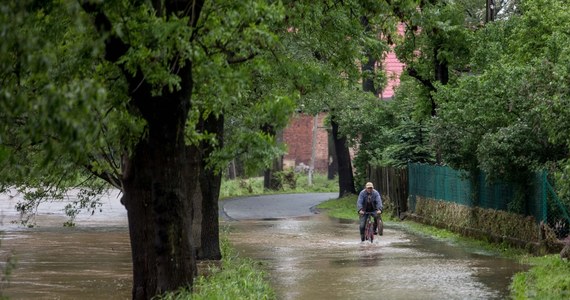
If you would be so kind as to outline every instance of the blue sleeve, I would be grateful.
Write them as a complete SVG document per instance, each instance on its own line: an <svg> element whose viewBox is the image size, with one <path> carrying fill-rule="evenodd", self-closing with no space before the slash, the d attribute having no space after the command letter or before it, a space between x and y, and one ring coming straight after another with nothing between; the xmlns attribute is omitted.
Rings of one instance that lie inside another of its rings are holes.
<svg viewBox="0 0 570 300"><path fill-rule="evenodd" d="M364 197L363 196L361 191L358 196L357 203L357 211L358 211L363 208Z"/></svg>
<svg viewBox="0 0 570 300"><path fill-rule="evenodd" d="M383 210L383 205L380 193L378 191L377 194L377 207L379 210Z"/></svg>

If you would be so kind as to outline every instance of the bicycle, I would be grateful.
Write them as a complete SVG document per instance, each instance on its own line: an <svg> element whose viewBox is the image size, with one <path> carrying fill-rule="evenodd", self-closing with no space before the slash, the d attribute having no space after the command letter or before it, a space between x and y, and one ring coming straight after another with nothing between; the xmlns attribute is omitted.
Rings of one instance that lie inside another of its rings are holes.
<svg viewBox="0 0 570 300"><path fill-rule="evenodd" d="M365 240L369 240L372 244L373 243L374 237L374 216L373 218L374 213L371 213L367 212L363 214L366 216L365 226L365 230L364 234Z"/></svg>
<svg viewBox="0 0 570 300"><path fill-rule="evenodd" d="M367 218L365 222L365 230L364 234L365 240L369 240L372 244L373 243L374 237L374 217L375 213L369 212L365 212L364 214ZM378 235L383 235L383 223L381 215L381 213L378 213L377 216L378 220L377 221L377 231Z"/></svg>

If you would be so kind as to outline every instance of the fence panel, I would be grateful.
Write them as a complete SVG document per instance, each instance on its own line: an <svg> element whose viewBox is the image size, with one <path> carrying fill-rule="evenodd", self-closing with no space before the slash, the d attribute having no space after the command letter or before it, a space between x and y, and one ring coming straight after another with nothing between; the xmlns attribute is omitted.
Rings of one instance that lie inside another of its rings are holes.
<svg viewBox="0 0 570 300"><path fill-rule="evenodd" d="M498 210L511 211L533 216L538 222L547 220L547 197L545 185L547 181L546 176L542 172L535 175L530 186L523 187L501 182L489 182L482 171L474 180L469 179L468 172L456 170L446 166L427 165L411 163L408 167L409 208L413 212L415 208L416 196L457 203L468 206L476 206ZM525 202L522 207L516 207L516 190L521 191L530 191L524 196Z"/></svg>
<svg viewBox="0 0 570 300"><path fill-rule="evenodd" d="M395 205L397 216L401 212L408 210L408 168L401 169L390 167L369 167L367 176L371 182L373 182L382 195L389 198Z"/></svg>

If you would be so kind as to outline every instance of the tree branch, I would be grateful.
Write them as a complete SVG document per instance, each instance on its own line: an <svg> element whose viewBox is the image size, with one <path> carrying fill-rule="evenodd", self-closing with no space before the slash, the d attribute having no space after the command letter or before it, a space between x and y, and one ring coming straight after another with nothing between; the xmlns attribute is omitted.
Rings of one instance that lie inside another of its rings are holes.
<svg viewBox="0 0 570 300"><path fill-rule="evenodd" d="M112 34L111 33L112 26L111 22L105 13L103 12L102 3L84 0L80 2L81 6L85 12L94 16L93 23L97 31L101 36L106 35L105 42L105 59L111 62L115 62L119 60L120 57L127 53L129 46L123 42L120 38Z"/></svg>

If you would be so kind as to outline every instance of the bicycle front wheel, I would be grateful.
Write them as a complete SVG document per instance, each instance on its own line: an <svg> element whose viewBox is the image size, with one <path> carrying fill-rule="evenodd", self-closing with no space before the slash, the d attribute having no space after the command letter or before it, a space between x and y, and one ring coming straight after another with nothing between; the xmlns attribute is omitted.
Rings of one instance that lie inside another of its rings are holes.
<svg viewBox="0 0 570 300"><path fill-rule="evenodd" d="M366 239L373 243L374 238L374 234L372 217L369 217L366 224Z"/></svg>

